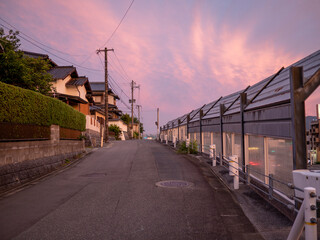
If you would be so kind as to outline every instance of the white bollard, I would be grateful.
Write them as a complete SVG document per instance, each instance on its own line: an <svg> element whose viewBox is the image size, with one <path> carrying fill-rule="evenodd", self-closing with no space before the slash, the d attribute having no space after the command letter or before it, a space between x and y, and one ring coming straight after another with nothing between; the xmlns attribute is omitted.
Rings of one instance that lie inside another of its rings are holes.
<svg viewBox="0 0 320 240"><path fill-rule="evenodd" d="M210 152L210 157L212 160L212 165L213 167L216 166L216 146L217 145L214 144L210 145L210 149L209 154Z"/></svg>
<svg viewBox="0 0 320 240"><path fill-rule="evenodd" d="M317 238L317 225L316 196L316 189L312 187L308 187L304 188L304 202L302 206L300 207L304 207L305 236L305 240L316 240Z"/></svg>
<svg viewBox="0 0 320 240"><path fill-rule="evenodd" d="M167 145L168 143L168 135L165 135L165 141Z"/></svg>
<svg viewBox="0 0 320 240"><path fill-rule="evenodd" d="M239 189L239 178L238 161L238 157L237 155L233 155L229 157L229 175L232 176L233 176L234 188L235 190Z"/></svg>
<svg viewBox="0 0 320 240"><path fill-rule="evenodd" d="M177 137L173 136L173 140L174 148L176 148L176 138Z"/></svg>

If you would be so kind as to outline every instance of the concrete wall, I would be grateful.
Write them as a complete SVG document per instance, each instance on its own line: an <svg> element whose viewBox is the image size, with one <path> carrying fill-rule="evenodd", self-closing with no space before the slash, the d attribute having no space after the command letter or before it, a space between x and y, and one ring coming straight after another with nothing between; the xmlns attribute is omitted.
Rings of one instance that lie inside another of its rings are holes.
<svg viewBox="0 0 320 240"><path fill-rule="evenodd" d="M88 129L98 132L100 132L100 123L96 120L94 115L86 115L86 129Z"/></svg>
<svg viewBox="0 0 320 240"><path fill-rule="evenodd" d="M30 141L8 142L0 142L0 192L7 190L13 187L26 182L49 172L64 164L66 158L70 158L85 151L84 145L84 141L76 140L60 140L59 134L60 130L59 126L53 125L51 128L51 139L43 141Z"/></svg>

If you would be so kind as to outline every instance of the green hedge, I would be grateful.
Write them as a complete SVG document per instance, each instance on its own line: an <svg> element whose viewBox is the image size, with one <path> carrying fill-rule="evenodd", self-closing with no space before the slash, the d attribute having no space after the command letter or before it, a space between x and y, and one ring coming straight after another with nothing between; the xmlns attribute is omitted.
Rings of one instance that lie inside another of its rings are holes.
<svg viewBox="0 0 320 240"><path fill-rule="evenodd" d="M49 126L54 124L63 127L83 131L85 130L86 120L85 115L77 111L68 105L59 100L48 97L33 91L20 88L0 82L0 122L5 122L27 124L32 124L45 126Z"/></svg>

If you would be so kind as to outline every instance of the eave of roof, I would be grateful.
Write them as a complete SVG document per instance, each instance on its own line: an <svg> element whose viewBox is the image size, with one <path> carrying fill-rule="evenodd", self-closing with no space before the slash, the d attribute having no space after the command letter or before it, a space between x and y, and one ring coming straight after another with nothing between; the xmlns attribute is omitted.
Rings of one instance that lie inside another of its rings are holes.
<svg viewBox="0 0 320 240"><path fill-rule="evenodd" d="M49 62L52 66L53 67L59 66L51 59L50 58L47 54L38 53L27 51L22 51L25 56L33 58L42 58L49 61Z"/></svg>
<svg viewBox="0 0 320 240"><path fill-rule="evenodd" d="M88 102L81 98L80 97L66 94L58 93L52 93L51 96L55 98L57 98L61 100L72 100L76 102L76 103L80 103L84 104L88 103Z"/></svg>

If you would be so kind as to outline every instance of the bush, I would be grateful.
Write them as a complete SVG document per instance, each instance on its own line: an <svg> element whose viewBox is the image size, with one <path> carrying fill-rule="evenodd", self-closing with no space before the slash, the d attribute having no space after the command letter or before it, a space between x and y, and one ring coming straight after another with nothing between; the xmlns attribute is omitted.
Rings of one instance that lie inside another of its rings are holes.
<svg viewBox="0 0 320 240"><path fill-rule="evenodd" d="M140 138L139 137L139 133L138 132L134 132L133 134L133 138L136 139Z"/></svg>
<svg viewBox="0 0 320 240"><path fill-rule="evenodd" d="M196 154L198 153L197 148L197 142L195 141L191 142L190 141L189 149L189 153L192 154ZM178 152L181 153L188 153L188 149L186 145L186 141L182 141L184 142L179 143L178 148Z"/></svg>
<svg viewBox="0 0 320 240"><path fill-rule="evenodd" d="M61 127L84 131L86 122L85 115L77 111L68 105L59 100L48 97L33 91L20 88L0 82L0 122L4 122L24 124L31 124L44 126L57 125Z"/></svg>
<svg viewBox="0 0 320 240"><path fill-rule="evenodd" d="M120 140L120 138L121 130L119 126L112 124L109 126L109 131L114 133L115 137L116 140Z"/></svg>

